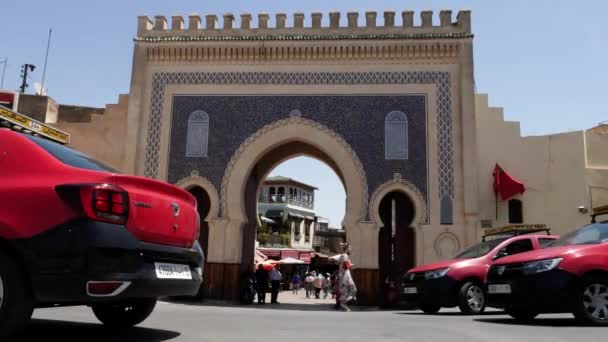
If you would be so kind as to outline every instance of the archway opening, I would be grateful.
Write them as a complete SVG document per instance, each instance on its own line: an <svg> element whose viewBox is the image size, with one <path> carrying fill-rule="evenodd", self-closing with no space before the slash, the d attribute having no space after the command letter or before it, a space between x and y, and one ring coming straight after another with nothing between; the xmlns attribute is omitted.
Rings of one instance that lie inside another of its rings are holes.
<svg viewBox="0 0 608 342"><path fill-rule="evenodd" d="M299 141L290 141L274 148L263 155L253 167L246 184L244 197L247 221L243 228L243 239L241 268L243 273L256 269L258 265L284 260L290 261L279 266L282 274L282 302L300 301L306 297L306 278L309 273L322 274L324 279L328 274L333 275L337 268L328 258L332 255L338 253L340 243L346 241L346 232L342 225L346 209L346 186L338 165L324 152L311 144ZM331 302L331 289L328 289L328 294L325 298L325 291L320 291L318 300ZM298 278L302 289L296 293L292 291ZM311 298L316 299L316 293L309 293ZM307 303L319 303L313 299ZM271 298L265 300L270 303Z"/></svg>
<svg viewBox="0 0 608 342"><path fill-rule="evenodd" d="M207 261L209 242L209 224L207 220L211 207L211 200L209 194L201 186L194 186L187 189L197 200L197 209L200 219L200 234L198 240L205 256L205 261ZM206 296L207 290L205 287L206 283L204 282L197 296L198 298L202 298ZM207 268L204 264L203 273L203 279L205 279Z"/></svg>
<svg viewBox="0 0 608 342"><path fill-rule="evenodd" d="M379 276L381 292L381 303L387 305L394 304L398 299L391 295L391 291L397 287L400 276L415 265L415 233L412 225L416 214L415 209L415 205L411 198L403 192L397 191L392 191L385 195L380 202L379 209L379 216L382 222L382 226L379 233Z"/></svg>

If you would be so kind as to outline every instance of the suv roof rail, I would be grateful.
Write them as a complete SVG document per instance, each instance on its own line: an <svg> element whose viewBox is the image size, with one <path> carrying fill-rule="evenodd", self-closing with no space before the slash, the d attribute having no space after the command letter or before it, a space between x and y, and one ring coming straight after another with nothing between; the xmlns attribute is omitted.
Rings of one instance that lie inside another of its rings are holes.
<svg viewBox="0 0 608 342"><path fill-rule="evenodd" d="M516 236L521 235L539 232L545 232L550 236L550 229L544 224L516 224L512 225L508 225L503 227L493 228L486 229L483 234L482 241L486 241L486 238L491 236L504 235Z"/></svg>
<svg viewBox="0 0 608 342"><path fill-rule="evenodd" d="M70 141L70 134L55 128L49 125L33 119L25 115L19 113L4 106L0 105L0 127L4 127L21 133L33 135L48 139L61 144L68 144Z"/></svg>

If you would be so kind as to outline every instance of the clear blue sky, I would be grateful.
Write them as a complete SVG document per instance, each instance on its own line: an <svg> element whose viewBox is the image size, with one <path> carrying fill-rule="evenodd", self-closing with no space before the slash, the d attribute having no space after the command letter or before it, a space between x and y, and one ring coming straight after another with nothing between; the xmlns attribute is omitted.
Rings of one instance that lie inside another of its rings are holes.
<svg viewBox="0 0 608 342"><path fill-rule="evenodd" d="M130 77L133 38L135 34L137 16L162 14L168 16L196 12L202 15L212 13L220 15L227 12L237 15L244 12L303 12L339 10L360 10L360 24L365 10L392 10L453 9L468 8L472 10L473 30L475 34L475 77L478 92L490 93L490 104L504 107L507 119L521 121L523 134L538 134L586 128L608 119L608 19L608 1L515 0L507 1L437 1L353 0L349 1L321 0L291 1L266 0L250 1L189 1L131 0L78 1L56 0L7 1L2 4L2 29L4 41L0 46L0 60L9 59L3 88L18 89L21 63L32 63L38 67L32 75L30 85L41 79L48 28L54 29L46 83L50 95L61 103L99 106L116 101L118 93L128 93ZM298 178L301 170L309 170L299 178L317 175L317 179L301 179L321 185L318 198L327 198L327 203L318 203L319 214L331 217L332 224L339 224L343 209L344 193L334 174L303 158L281 166L277 173Z"/></svg>

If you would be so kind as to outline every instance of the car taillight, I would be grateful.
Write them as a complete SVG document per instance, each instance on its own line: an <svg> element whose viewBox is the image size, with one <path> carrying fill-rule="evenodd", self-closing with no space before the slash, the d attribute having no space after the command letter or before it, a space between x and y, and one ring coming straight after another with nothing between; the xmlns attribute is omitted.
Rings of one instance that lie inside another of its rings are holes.
<svg viewBox="0 0 608 342"><path fill-rule="evenodd" d="M110 184L65 184L56 186L56 190L59 196L75 210L83 211L86 216L95 220L120 224L124 224L128 217L129 205L128 193L123 189L118 186Z"/></svg>
<svg viewBox="0 0 608 342"><path fill-rule="evenodd" d="M128 209L128 200L127 192L120 188L113 185L103 184L92 187L92 205L94 214L99 218L109 222L122 223L126 221Z"/></svg>

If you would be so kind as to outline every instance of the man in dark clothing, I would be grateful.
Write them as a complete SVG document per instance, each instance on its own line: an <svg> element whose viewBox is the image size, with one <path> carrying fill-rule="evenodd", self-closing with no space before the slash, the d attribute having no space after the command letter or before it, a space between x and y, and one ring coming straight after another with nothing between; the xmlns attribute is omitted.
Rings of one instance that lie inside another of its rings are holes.
<svg viewBox="0 0 608 342"><path fill-rule="evenodd" d="M259 304L265 304L265 300L268 284L269 277L268 272L264 269L263 265L260 264L257 269L255 274L257 286L258 305Z"/></svg>

